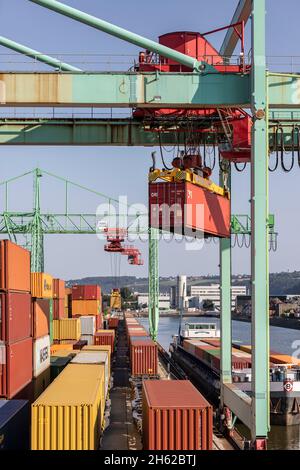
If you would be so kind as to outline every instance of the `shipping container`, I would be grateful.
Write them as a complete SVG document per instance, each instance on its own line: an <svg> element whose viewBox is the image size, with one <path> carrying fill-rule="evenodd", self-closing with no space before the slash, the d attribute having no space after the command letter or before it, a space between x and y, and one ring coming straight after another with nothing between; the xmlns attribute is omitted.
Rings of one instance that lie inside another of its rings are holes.
<svg viewBox="0 0 300 470"><path fill-rule="evenodd" d="M83 347L82 351L104 351L108 353L109 369L110 371L111 369L111 346L109 345L88 345Z"/></svg>
<svg viewBox="0 0 300 470"><path fill-rule="evenodd" d="M150 223L151 227L183 235L200 237L204 234L209 236L220 237L230 237L230 221L231 223L230 199L226 196L222 196L214 193L200 186L187 182L179 182L173 183L167 182L149 183L149 205Z"/></svg>
<svg viewBox="0 0 300 470"><path fill-rule="evenodd" d="M72 287L72 300L101 300L101 289L99 285L76 285Z"/></svg>
<svg viewBox="0 0 300 470"><path fill-rule="evenodd" d="M32 274L31 272L31 291L32 297L41 298L52 298L53 296L53 277L49 274L37 272L33 272Z"/></svg>
<svg viewBox="0 0 300 470"><path fill-rule="evenodd" d="M96 320L95 316L82 316L80 317L81 327L81 334L84 335L94 335L96 331Z"/></svg>
<svg viewBox="0 0 300 470"><path fill-rule="evenodd" d="M49 367L37 377L32 379L32 381L25 387L16 395L15 395L14 399L23 399L27 400L31 404L44 392L46 388L50 385L51 381L50 367Z"/></svg>
<svg viewBox="0 0 300 470"><path fill-rule="evenodd" d="M10 343L16 342L31 336L32 330L31 307L31 297L30 293L22 292L14 292L9 291L5 292L0 292L0 340Z"/></svg>
<svg viewBox="0 0 300 470"><path fill-rule="evenodd" d="M33 377L35 378L39 376L43 372L50 367L50 336L48 335L37 339L33 341Z"/></svg>
<svg viewBox="0 0 300 470"><path fill-rule="evenodd" d="M50 348L50 354L53 355L60 354L61 351L70 351L70 353L73 349L73 344L71 343L69 344L52 344Z"/></svg>
<svg viewBox="0 0 300 470"><path fill-rule="evenodd" d="M53 299L53 319L59 319L68 318L68 315L66 315L64 304L64 299L60 299L57 298Z"/></svg>
<svg viewBox="0 0 300 470"><path fill-rule="evenodd" d="M100 314L101 311L100 306L100 301L98 300L72 300L72 316L74 317L80 315L84 316L91 315L96 315Z"/></svg>
<svg viewBox="0 0 300 470"><path fill-rule="evenodd" d="M213 430L213 412L212 407L203 397L190 381L172 380L145 380L143 383L143 446L144 450L153 450L157 451L164 450L176 451L197 450L212 450Z"/></svg>
<svg viewBox="0 0 300 470"><path fill-rule="evenodd" d="M79 353L71 360L71 364L103 364L105 369L105 397L107 397L109 387L110 379L110 370L109 353L106 351L92 351L86 350Z"/></svg>
<svg viewBox="0 0 300 470"><path fill-rule="evenodd" d="M51 382L58 376L71 361L74 356L70 355L64 356L51 356L50 360Z"/></svg>
<svg viewBox="0 0 300 470"><path fill-rule="evenodd" d="M30 446L29 432L30 426L30 408L27 400L0 400L0 450L29 450Z"/></svg>
<svg viewBox="0 0 300 470"><path fill-rule="evenodd" d="M130 355L131 373L133 376L146 375L156 375L158 372L158 352L157 345L151 340L135 340L130 342Z"/></svg>
<svg viewBox="0 0 300 470"><path fill-rule="evenodd" d="M113 329L111 328L117 329L118 327L119 322L119 318L115 317L112 317L108 319L108 325L109 329Z"/></svg>
<svg viewBox="0 0 300 470"><path fill-rule="evenodd" d="M80 339L81 333L81 326L80 319L67 319L53 320L53 339L61 341L66 340L75 340L76 342Z"/></svg>
<svg viewBox="0 0 300 470"><path fill-rule="evenodd" d="M94 365L68 364L32 406L31 450L98 450L100 441L101 429L103 421L103 412L105 404L104 365Z"/></svg>
<svg viewBox="0 0 300 470"><path fill-rule="evenodd" d="M32 304L32 308L33 316L32 314L33 322L33 337L36 339L48 335L50 332L50 303L48 299L33 299Z"/></svg>
<svg viewBox="0 0 300 470"><path fill-rule="evenodd" d="M32 338L27 338L17 342L6 345L4 343L0 343L0 397L4 397L9 399L13 397L32 380L33 356L33 349Z"/></svg>
<svg viewBox="0 0 300 470"><path fill-rule="evenodd" d="M80 337L82 338L73 345L73 350L78 350L80 351L84 346L88 345L88 340L84 339L84 337L82 336Z"/></svg>
<svg viewBox="0 0 300 470"><path fill-rule="evenodd" d="M114 350L115 334L114 330L97 330L94 336L94 344L97 345L111 345L112 354Z"/></svg>
<svg viewBox="0 0 300 470"><path fill-rule="evenodd" d="M64 281L60 279L53 279L53 298L56 299L63 299L64 301L65 293L65 281Z"/></svg>
<svg viewBox="0 0 300 470"><path fill-rule="evenodd" d="M8 240L0 240L0 289L5 290L19 291L30 292L30 252L26 250L18 245L13 243Z"/></svg>
<svg viewBox="0 0 300 470"><path fill-rule="evenodd" d="M81 338L81 340L86 342L86 345L93 345L94 343L94 335L81 335L80 340Z"/></svg>

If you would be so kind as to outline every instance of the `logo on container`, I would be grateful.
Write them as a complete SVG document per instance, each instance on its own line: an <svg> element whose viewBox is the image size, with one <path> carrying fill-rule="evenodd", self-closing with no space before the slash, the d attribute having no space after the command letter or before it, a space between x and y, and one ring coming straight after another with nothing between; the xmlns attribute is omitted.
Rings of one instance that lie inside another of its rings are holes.
<svg viewBox="0 0 300 470"><path fill-rule="evenodd" d="M46 279L44 279L44 291L48 291L52 290L52 285L48 283Z"/></svg>
<svg viewBox="0 0 300 470"><path fill-rule="evenodd" d="M40 350L40 363L42 363L46 361L48 359L49 355L49 350L48 346L45 347Z"/></svg>

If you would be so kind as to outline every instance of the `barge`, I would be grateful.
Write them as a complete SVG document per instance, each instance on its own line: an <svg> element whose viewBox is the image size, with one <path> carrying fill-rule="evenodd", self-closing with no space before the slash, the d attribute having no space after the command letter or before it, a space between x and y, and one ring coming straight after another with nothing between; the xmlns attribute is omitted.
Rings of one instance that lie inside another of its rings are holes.
<svg viewBox="0 0 300 470"><path fill-rule="evenodd" d="M180 366L194 384L206 397L211 402L218 406L220 398L220 338L215 324L195 323L186 323L179 336L174 336L170 348L171 359ZM290 426L300 424L300 360L293 357L271 351L270 356L270 419L272 425ZM239 389L251 397L251 347L237 344L233 344L232 351L232 380Z"/></svg>

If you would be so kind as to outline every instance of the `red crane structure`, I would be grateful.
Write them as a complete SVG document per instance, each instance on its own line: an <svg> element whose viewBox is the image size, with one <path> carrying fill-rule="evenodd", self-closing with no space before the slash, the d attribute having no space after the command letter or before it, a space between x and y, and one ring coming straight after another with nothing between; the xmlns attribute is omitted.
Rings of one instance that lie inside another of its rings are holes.
<svg viewBox="0 0 300 470"><path fill-rule="evenodd" d="M106 235L108 243L104 247L104 251L112 253L119 253L128 257L128 264L139 266L145 264L141 257L141 253L140 250L132 245L123 245L128 236L127 229L119 228L107 228L103 230Z"/></svg>

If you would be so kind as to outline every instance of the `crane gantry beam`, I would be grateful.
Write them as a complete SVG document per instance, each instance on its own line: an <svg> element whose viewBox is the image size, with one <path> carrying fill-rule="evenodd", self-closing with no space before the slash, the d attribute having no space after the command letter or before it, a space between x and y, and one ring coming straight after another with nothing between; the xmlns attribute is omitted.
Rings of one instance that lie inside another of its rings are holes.
<svg viewBox="0 0 300 470"><path fill-rule="evenodd" d="M0 74L0 106L26 107L30 106L39 107L79 107L144 108L174 108L185 109L208 108L250 108L251 98L251 82L249 74L208 72L204 74L197 73L107 72L79 72L75 73L69 72L37 73L12 72ZM300 105L300 75L268 73L268 82L269 104L270 109L299 109Z"/></svg>
<svg viewBox="0 0 300 470"><path fill-rule="evenodd" d="M152 132L149 124L132 118L107 119L58 118L10 118L0 119L0 145L47 145L126 146L159 146L160 142L164 146L184 145L184 132L177 132L172 124L161 122L161 132ZM299 136L298 131L300 124L300 113L286 111L275 111L270 113L269 126L269 145L271 150L276 147L276 141L280 147L283 138L285 152L299 148ZM215 139L216 131L211 133L207 131L203 133L197 133L197 141L204 143L206 146L215 145ZM176 123L177 127L181 125L183 131L186 125ZM221 138L224 131L220 130Z"/></svg>

